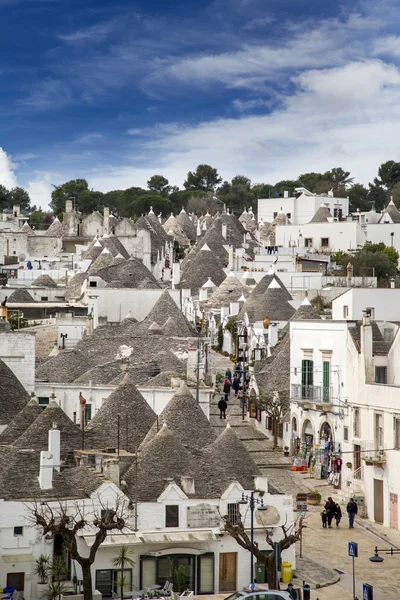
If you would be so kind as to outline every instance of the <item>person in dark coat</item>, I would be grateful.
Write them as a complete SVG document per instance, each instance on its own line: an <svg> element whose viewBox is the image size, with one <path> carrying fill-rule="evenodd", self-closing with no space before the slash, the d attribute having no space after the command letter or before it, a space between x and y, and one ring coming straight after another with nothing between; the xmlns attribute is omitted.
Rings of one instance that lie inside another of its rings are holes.
<svg viewBox="0 0 400 600"><path fill-rule="evenodd" d="M235 374L233 379L232 386L233 389L235 393L235 396L237 396L240 385L240 382L236 374Z"/></svg>
<svg viewBox="0 0 400 600"><path fill-rule="evenodd" d="M227 404L224 398L221 398L218 404L218 407L220 411L220 419L224 418L225 420L226 418L226 414Z"/></svg>
<svg viewBox="0 0 400 600"><path fill-rule="evenodd" d="M292 599L293 600L297 600L297 593L292 583L289 583L286 591L288 592Z"/></svg>
<svg viewBox="0 0 400 600"><path fill-rule="evenodd" d="M325 508L327 515L328 528L332 528L331 524L336 512L336 505L332 498L333 497L328 497L328 499L325 505Z"/></svg>
<svg viewBox="0 0 400 600"><path fill-rule="evenodd" d="M354 522L355 516L358 512L358 508L357 504L352 497L347 505L347 510L349 522L349 528L354 528Z"/></svg>
<svg viewBox="0 0 400 600"><path fill-rule="evenodd" d="M228 368L226 371L225 376L226 377L229 379L230 383L232 383L232 373L229 367Z"/></svg>
<svg viewBox="0 0 400 600"><path fill-rule="evenodd" d="M223 387L223 391L225 395L225 399L226 403L228 401L231 388L231 384L228 378L226 376L225 378Z"/></svg>
<svg viewBox="0 0 400 600"><path fill-rule="evenodd" d="M336 505L336 510L335 514L336 526L338 528L342 517L342 513L340 505L337 502Z"/></svg>

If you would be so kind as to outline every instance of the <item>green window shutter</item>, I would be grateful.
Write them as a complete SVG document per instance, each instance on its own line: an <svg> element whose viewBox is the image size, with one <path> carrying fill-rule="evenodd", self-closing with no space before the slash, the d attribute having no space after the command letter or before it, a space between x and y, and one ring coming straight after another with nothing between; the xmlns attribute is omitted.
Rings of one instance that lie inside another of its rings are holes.
<svg viewBox="0 0 400 600"><path fill-rule="evenodd" d="M323 364L323 401L325 402L329 402L329 398L330 378L330 364L328 361L324 361Z"/></svg>
<svg viewBox="0 0 400 600"><path fill-rule="evenodd" d="M308 361L308 384L309 386L313 386L313 361L311 360Z"/></svg>
<svg viewBox="0 0 400 600"><path fill-rule="evenodd" d="M302 394L301 396L303 400L305 398L307 377L307 362L306 360L302 360L302 370L301 377Z"/></svg>

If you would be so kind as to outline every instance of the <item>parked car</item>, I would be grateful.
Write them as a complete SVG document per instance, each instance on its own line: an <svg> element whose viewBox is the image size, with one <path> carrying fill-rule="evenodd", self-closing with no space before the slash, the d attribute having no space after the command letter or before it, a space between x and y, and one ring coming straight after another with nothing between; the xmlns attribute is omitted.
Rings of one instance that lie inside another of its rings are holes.
<svg viewBox="0 0 400 600"><path fill-rule="evenodd" d="M261 590L259 591L250 592L243 591L239 591L232 594L223 600L292 600L291 596L287 591L281 590Z"/></svg>

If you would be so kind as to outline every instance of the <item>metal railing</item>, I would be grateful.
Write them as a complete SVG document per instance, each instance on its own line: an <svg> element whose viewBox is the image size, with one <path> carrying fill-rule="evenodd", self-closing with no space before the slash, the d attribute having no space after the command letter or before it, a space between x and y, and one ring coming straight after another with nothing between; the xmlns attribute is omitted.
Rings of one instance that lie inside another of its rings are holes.
<svg viewBox="0 0 400 600"><path fill-rule="evenodd" d="M291 389L291 397L293 400L304 401L310 400L311 401L321 403L331 403L333 395L332 391L332 387L328 386L316 386L312 385L292 384Z"/></svg>

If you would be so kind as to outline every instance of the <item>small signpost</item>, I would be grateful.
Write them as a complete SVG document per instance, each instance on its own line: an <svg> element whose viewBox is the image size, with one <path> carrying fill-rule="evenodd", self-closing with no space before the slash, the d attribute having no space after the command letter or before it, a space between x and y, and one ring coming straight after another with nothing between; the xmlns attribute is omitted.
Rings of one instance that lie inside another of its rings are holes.
<svg viewBox="0 0 400 600"><path fill-rule="evenodd" d="M352 559L352 563L353 585L353 600L356 600L355 587L355 563L354 559L359 556L358 555L358 544L354 542L349 542L348 545L348 555L353 558Z"/></svg>
<svg viewBox="0 0 400 600"><path fill-rule="evenodd" d="M296 496L296 509L298 516L298 517L303 518L306 516L307 510L307 493L298 493ZM302 531L301 529L300 536L300 558L302 558L303 557L302 552Z"/></svg>
<svg viewBox="0 0 400 600"><path fill-rule="evenodd" d="M363 586L363 600L373 600L373 586L366 583L364 583Z"/></svg>

